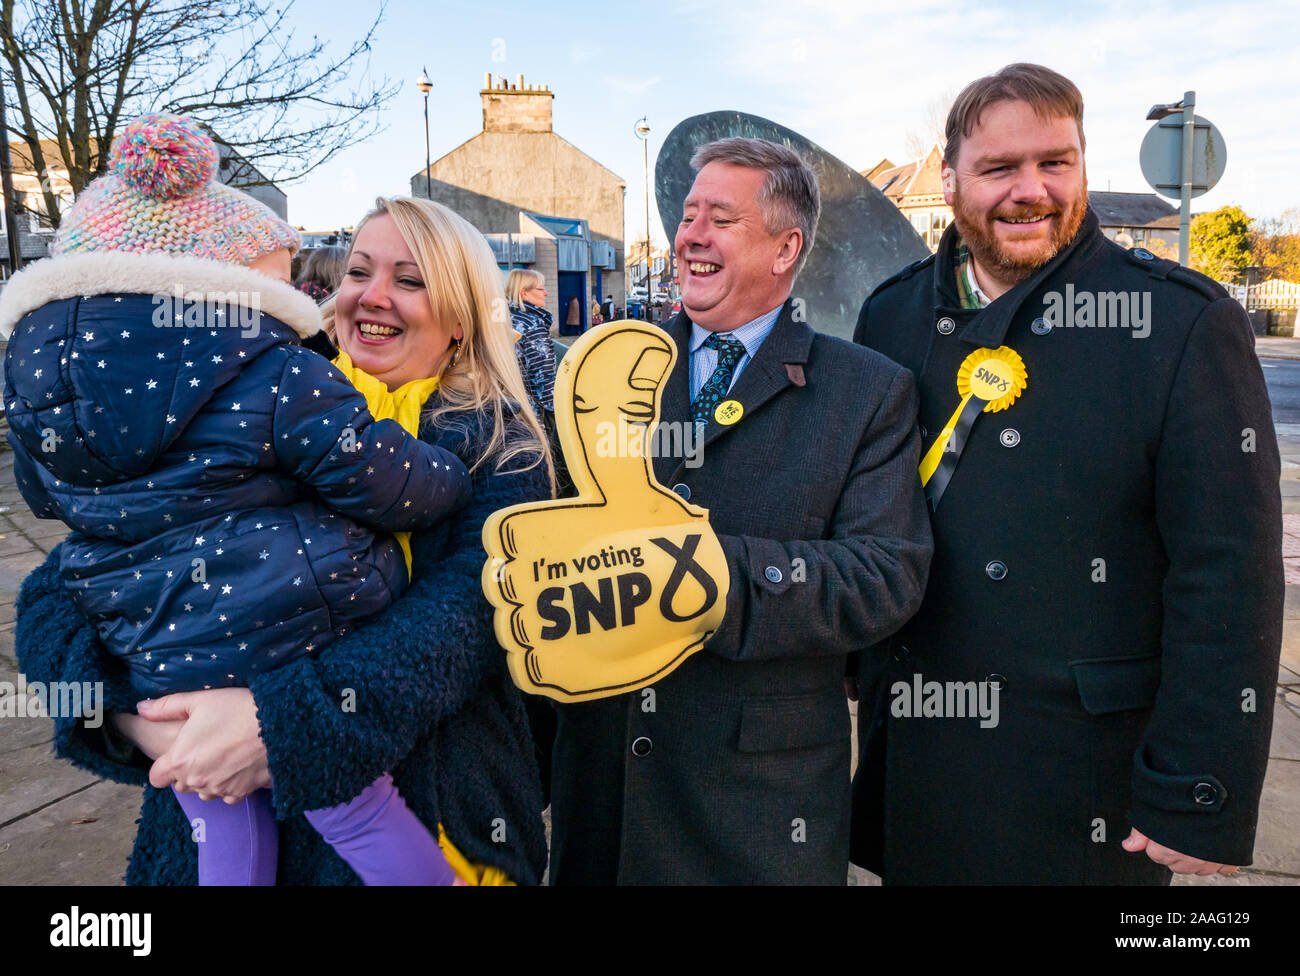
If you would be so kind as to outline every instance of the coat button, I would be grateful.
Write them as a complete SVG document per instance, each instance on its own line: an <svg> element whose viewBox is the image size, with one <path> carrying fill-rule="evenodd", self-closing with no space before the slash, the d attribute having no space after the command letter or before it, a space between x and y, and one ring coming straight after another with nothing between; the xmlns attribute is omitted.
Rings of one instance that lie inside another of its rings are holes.
<svg viewBox="0 0 1300 976"><path fill-rule="evenodd" d="M907 660L911 657L911 649L906 645L899 645L893 655L894 660L901 663Z"/></svg>
<svg viewBox="0 0 1300 976"><path fill-rule="evenodd" d="M988 563L985 568L986 573L991 580L999 581L1006 577L1008 570L1006 564L999 560L993 560Z"/></svg>
<svg viewBox="0 0 1300 976"><path fill-rule="evenodd" d="M1036 335L1047 335L1052 329L1052 323L1043 317L1036 317L1031 324L1031 331Z"/></svg>
<svg viewBox="0 0 1300 976"><path fill-rule="evenodd" d="M1013 428L1006 428L1000 432L1000 441L1003 446L1010 448L1014 448L1020 443L1021 437L1018 431Z"/></svg>
<svg viewBox="0 0 1300 976"><path fill-rule="evenodd" d="M780 583L783 578L782 572L776 566L770 566L765 569L764 574L767 580L773 583Z"/></svg>
<svg viewBox="0 0 1300 976"><path fill-rule="evenodd" d="M684 500L689 501L691 494L691 490L689 486L684 483L679 483L673 486L672 490Z"/></svg>
<svg viewBox="0 0 1300 976"><path fill-rule="evenodd" d="M1212 784L1201 782L1194 787L1192 793L1196 803L1202 805L1211 805L1215 803L1218 797L1218 791Z"/></svg>
<svg viewBox="0 0 1300 976"><path fill-rule="evenodd" d="M1130 253L1135 257L1143 261L1152 261L1154 258L1154 254L1147 249L1139 247L1131 249Z"/></svg>
<svg viewBox="0 0 1300 976"><path fill-rule="evenodd" d="M642 736L635 739L632 744L631 749L634 756L641 757L645 757L651 753L653 746L652 740L647 737Z"/></svg>
<svg viewBox="0 0 1300 976"><path fill-rule="evenodd" d="M943 335L949 335L954 332L956 326L953 319L945 316L939 319L936 324L937 331Z"/></svg>
<svg viewBox="0 0 1300 976"><path fill-rule="evenodd" d="M1000 692L1006 690L1007 680L1004 675L997 673L986 675L985 682Z"/></svg>

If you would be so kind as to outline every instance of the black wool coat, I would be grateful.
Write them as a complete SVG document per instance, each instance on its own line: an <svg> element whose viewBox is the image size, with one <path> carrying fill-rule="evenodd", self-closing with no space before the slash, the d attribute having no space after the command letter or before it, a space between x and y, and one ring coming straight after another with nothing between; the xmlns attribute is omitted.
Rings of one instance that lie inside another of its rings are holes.
<svg viewBox="0 0 1300 976"><path fill-rule="evenodd" d="M675 883L845 883L848 867L850 723L842 682L847 655L887 637L915 611L924 587L932 540L916 476L919 443L912 376L883 357L795 321L788 301L771 332L728 394L745 406L742 419L730 427L709 420L699 467L679 455L654 458L657 480L707 509L730 568L730 588L724 625L704 647L649 690L560 708L552 772L552 884ZM663 395L662 421L689 423L689 319L681 313L666 325L679 353Z"/></svg>
<svg viewBox="0 0 1300 976"><path fill-rule="evenodd" d="M1035 275L981 310L962 310L954 289L955 226L935 254L881 285L863 305L854 339L910 368L918 377L926 448L956 410L958 366L977 348L1008 345L1021 355L1028 387L1008 410L980 415L933 519L936 548L923 608L904 629L860 658L862 761L855 785L854 858L893 883L1168 883L1168 870L1120 847L1132 827L1183 854L1230 864L1249 864L1266 762L1280 643L1283 594L1278 454L1267 393L1244 310L1212 281L1138 248L1128 252L1104 238L1091 211L1073 242ZM973 718L911 716L903 688L920 681L997 683L998 724L987 728ZM1128 294L1128 317L1118 313L1117 291ZM1096 325L1104 303L1109 323Z"/></svg>

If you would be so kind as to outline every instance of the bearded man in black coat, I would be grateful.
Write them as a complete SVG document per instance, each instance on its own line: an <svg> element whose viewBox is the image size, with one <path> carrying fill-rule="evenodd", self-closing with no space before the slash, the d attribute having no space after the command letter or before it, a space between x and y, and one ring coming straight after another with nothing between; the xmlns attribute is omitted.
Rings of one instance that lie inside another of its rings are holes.
<svg viewBox="0 0 1300 976"><path fill-rule="evenodd" d="M924 445L921 473L932 510L936 548L923 607L901 631L860 656L862 752L854 799L854 859L892 883L1169 883L1171 872L1230 874L1251 859L1271 727L1283 598L1278 454L1268 398L1245 312L1215 282L1139 248L1127 252L1104 237L1088 204L1080 93L1065 77L1037 65L1012 65L962 91L949 114L943 178L955 218L934 254L879 286L862 307L855 339L908 367L918 377Z"/></svg>

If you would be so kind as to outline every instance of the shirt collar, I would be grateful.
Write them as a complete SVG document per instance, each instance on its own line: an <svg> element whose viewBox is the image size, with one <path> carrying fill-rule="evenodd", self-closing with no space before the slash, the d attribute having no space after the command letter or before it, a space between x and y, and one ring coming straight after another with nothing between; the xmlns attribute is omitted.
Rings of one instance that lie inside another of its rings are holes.
<svg viewBox="0 0 1300 976"><path fill-rule="evenodd" d="M722 334L730 336L741 342L745 348L746 354L752 358L774 326L785 303L784 302L775 308L761 315L738 328ZM695 354L713 332L692 322L690 352Z"/></svg>
<svg viewBox="0 0 1300 976"><path fill-rule="evenodd" d="M992 301L980 287L975 274L969 248L962 239L958 238L954 258L956 264L957 290L963 308L978 309L989 305Z"/></svg>

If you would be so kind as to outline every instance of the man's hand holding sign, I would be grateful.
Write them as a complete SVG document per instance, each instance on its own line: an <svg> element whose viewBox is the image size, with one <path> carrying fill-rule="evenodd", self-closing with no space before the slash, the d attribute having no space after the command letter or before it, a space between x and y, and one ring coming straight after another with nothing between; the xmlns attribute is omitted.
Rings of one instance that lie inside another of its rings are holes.
<svg viewBox="0 0 1300 976"><path fill-rule="evenodd" d="M656 481L650 461L649 436L659 416L662 385L676 358L676 346L655 326L624 321L593 328L577 341L556 372L555 399L557 429L579 497L515 506L494 514L483 527L487 558L482 587L494 606L497 638L508 651L511 674L521 689L562 701L582 701L636 690L671 672L718 628L726 606L728 571L723 552L702 508L687 503Z"/></svg>

